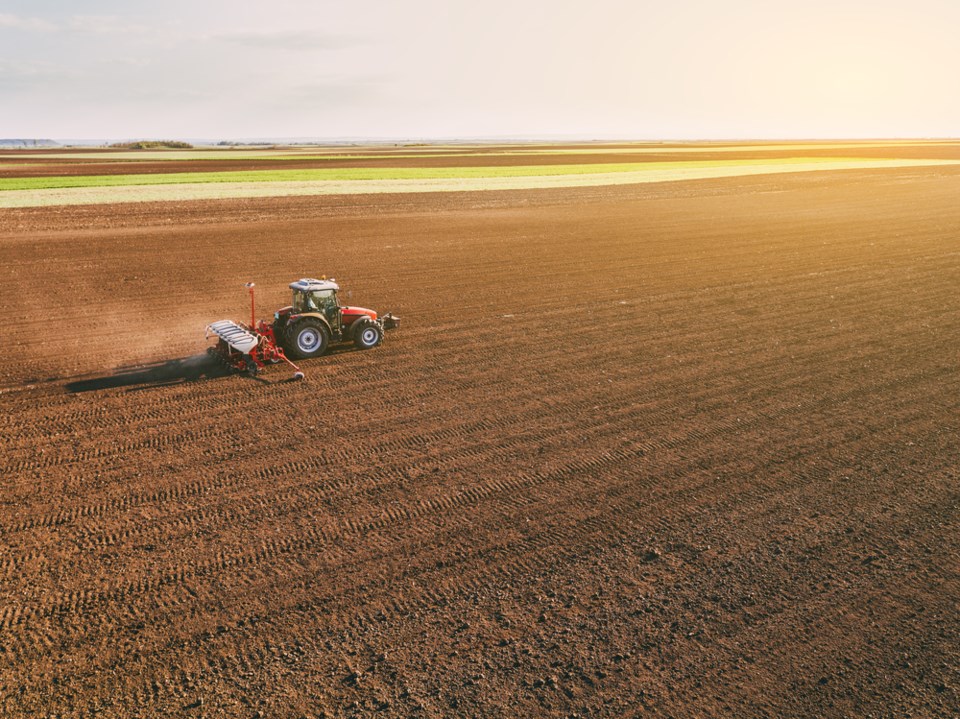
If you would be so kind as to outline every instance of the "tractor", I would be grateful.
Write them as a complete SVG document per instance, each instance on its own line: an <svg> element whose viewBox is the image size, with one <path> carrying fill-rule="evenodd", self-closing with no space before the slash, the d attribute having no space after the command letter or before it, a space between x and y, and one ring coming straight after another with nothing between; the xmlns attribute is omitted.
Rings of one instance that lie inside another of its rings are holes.
<svg viewBox="0 0 960 719"><path fill-rule="evenodd" d="M338 298L339 286L334 279L312 279L306 278L288 285L293 291L292 304L277 311L274 316L274 336L283 344L285 351L298 360L321 356L332 343L352 342L358 349L370 349L382 343L385 331L399 327L399 319L390 313L379 319L377 312L366 308L341 305Z"/></svg>
<svg viewBox="0 0 960 719"><path fill-rule="evenodd" d="M218 342L208 351L230 368L255 375L268 364L285 362L295 369L294 379L303 379L303 371L287 357L306 359L321 356L331 344L352 342L359 349L370 349L382 343L385 331L399 327L399 318L390 313L380 318L375 311L364 308L339 305L339 286L334 280L305 278L289 284L293 292L292 304L275 312L273 322L256 319L254 283L247 283L251 305L250 325L222 319L207 326L207 336L215 336Z"/></svg>

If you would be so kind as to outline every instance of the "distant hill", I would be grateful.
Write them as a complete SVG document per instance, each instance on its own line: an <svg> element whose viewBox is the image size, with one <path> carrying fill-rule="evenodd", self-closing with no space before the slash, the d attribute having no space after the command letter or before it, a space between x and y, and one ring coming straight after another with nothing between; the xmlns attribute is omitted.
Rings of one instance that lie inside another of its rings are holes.
<svg viewBox="0 0 960 719"><path fill-rule="evenodd" d="M9 148L57 147L62 146L58 143L49 139L0 139L0 147Z"/></svg>

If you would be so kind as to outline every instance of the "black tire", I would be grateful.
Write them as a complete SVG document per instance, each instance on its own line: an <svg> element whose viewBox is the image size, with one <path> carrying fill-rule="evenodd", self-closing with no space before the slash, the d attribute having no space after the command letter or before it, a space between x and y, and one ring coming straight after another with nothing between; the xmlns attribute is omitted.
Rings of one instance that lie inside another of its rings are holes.
<svg viewBox="0 0 960 719"><path fill-rule="evenodd" d="M383 338L383 332L379 325L371 321L366 321L354 330L354 344L359 349L370 349L380 344Z"/></svg>
<svg viewBox="0 0 960 719"><path fill-rule="evenodd" d="M304 318L291 325L287 330L286 346L289 352L295 359L307 359L321 356L328 349L330 338L329 330L323 322L314 318Z"/></svg>

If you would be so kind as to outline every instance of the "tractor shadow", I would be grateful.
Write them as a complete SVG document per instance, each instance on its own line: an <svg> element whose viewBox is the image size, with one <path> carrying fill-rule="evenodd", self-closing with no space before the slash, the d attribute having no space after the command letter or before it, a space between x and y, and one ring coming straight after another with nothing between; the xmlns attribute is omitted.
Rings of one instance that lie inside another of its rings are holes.
<svg viewBox="0 0 960 719"><path fill-rule="evenodd" d="M143 365L119 367L109 375L72 381L64 385L70 393L79 393L124 388L128 391L136 391L204 380L226 377L234 373L206 354L200 354L189 357Z"/></svg>
<svg viewBox="0 0 960 719"><path fill-rule="evenodd" d="M285 379L279 380L272 376L273 372L268 369L268 377L247 375L225 367L215 359L205 353L183 358L159 362L120 367L104 376L72 380L64 385L67 391L74 394L119 389L132 392L181 384L222 378L230 376L250 382L262 384L273 384L297 380ZM351 345L340 345L329 348L323 357L328 357L362 351ZM304 361L299 361L302 367Z"/></svg>

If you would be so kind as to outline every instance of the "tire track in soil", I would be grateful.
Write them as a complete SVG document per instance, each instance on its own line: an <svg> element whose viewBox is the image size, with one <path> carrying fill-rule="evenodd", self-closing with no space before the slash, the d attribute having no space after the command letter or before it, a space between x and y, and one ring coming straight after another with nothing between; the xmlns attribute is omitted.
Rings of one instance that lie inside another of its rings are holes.
<svg viewBox="0 0 960 719"><path fill-rule="evenodd" d="M202 509L200 515L201 521L205 521L209 520L211 515L206 514ZM30 559L31 558L35 558L36 555L31 555ZM261 499L261 504L263 503ZM129 536L128 534L124 536ZM389 475L386 476L389 478ZM220 515L215 515L218 516ZM209 521L208 524L209 526Z"/></svg>
<svg viewBox="0 0 960 719"><path fill-rule="evenodd" d="M100 591L80 591L63 600L40 608L0 613L0 629L18 626L34 616L46 617L74 612L84 613L87 608L99 609L94 614L104 614L100 608L103 603L123 600L128 606L133 595L154 591L165 586L184 583L188 577L210 575L230 569L248 566L294 552L304 552L320 545L338 546L347 535L359 536L380 530L394 523L413 520L477 502L495 495L515 493L521 489L529 490L549 481L555 475L572 481L588 470L602 468L610 461L618 466L647 453L648 448L642 445L629 449L622 449L604 456L601 460L566 464L556 473L549 475L518 476L511 481L493 481L483 486L469 489L456 495L423 501L403 511L392 509L366 519L361 523L349 521L337 532L316 529L307 531L304 538L269 545L254 553L232 557L220 556L215 562L191 568L181 567L170 573L132 585ZM756 489L757 495L738 493L739 498L753 502L771 490L766 487ZM724 436L730 428L721 428L708 437L703 435L694 438L702 442ZM729 482L735 482L738 478L730 477L719 484L706 482L693 488L693 493L710 483L716 490ZM924 420L926 416L923 411L915 411L915 417L901 422L904 426ZM792 478L791 482L803 484L824 477L813 475ZM674 500L684 500L683 506L694 506L683 493L677 491ZM780 485L777 492L780 496L793 485ZM758 429L765 418L759 418L752 424ZM608 483L606 487L620 486L618 482Z"/></svg>
<svg viewBox="0 0 960 719"><path fill-rule="evenodd" d="M106 505L79 508L68 515L61 514L51 515L7 528L8 532L15 532L36 527L58 526L68 522L91 517L104 517L111 511L121 511L146 503L160 503L205 495L215 491L220 492L231 484L238 482L240 478L224 479L217 481L198 483L175 492L162 491L136 501L119 501ZM365 461L377 454L390 453L402 448L419 448L440 440L466 436L479 431L487 431L497 426L489 420L467 426L458 431L450 430L440 433L405 438L398 442L378 446L368 455L360 456ZM276 479L289 472L302 472L310 470L318 470L344 462L348 456L346 452L340 452L332 457L324 456L312 458L308 461L301 460L288 466L268 467L256 473L253 479L258 480L269 478ZM330 484L325 492L319 488L315 488L318 498L329 497L331 492L343 490L343 482ZM848 401L878 390L891 389L894 385L888 384L883 386L864 389L844 399ZM616 405L605 404L605 411L622 408L622 404ZM542 416L524 418L524 422L533 419L542 421ZM653 402L647 402L644 409L649 409ZM568 413L572 406L568 404L564 406ZM688 442L689 438L680 440L681 444ZM589 404L592 400L588 399L585 404ZM506 447L515 446L518 442Z"/></svg>
<svg viewBox="0 0 960 719"><path fill-rule="evenodd" d="M453 600L449 591L442 590L431 592L430 596L421 605L398 604L394 603L393 611L399 614L408 616L414 612L436 610ZM369 626L386 620L381 615L383 607L377 609L376 615L370 610L371 614L364 619L362 615L357 618L349 624L356 631L362 631L365 624ZM459 584L457 594L462 597L472 592L478 591L487 580L483 578L478 578L479 584L474 585L466 584ZM551 536L546 538L546 547L573 546L583 546L579 543L565 542L563 537ZM531 573L543 568L536 564L523 564L519 566L521 572ZM803 485L802 490L809 491L809 485ZM299 606L296 611L305 611L305 607ZM536 550L541 550L545 547L538 546ZM486 566L496 566L493 562ZM352 606L352 602L347 602L347 606ZM904 494L909 490L903 487ZM609 532L610 528L606 526L605 530ZM686 506L681 502L678 506ZM514 576L508 573L507 577ZM564 561L564 567L568 562Z"/></svg>

